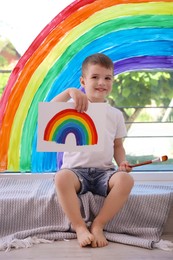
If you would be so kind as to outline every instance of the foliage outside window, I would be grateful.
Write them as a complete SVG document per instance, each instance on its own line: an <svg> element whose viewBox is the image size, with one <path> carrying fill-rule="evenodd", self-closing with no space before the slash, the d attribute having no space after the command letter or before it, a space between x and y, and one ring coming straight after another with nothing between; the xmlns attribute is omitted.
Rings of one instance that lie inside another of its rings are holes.
<svg viewBox="0 0 173 260"><path fill-rule="evenodd" d="M14 47L9 41L9 40L4 38L0 36L0 98L1 96L9 78L12 69L13 69L17 62L20 57L19 53L18 53Z"/></svg>

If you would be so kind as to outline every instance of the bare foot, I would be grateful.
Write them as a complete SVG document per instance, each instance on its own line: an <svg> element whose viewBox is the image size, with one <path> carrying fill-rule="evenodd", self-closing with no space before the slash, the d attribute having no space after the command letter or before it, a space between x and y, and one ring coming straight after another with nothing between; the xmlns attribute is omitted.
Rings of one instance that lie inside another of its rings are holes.
<svg viewBox="0 0 173 260"><path fill-rule="evenodd" d="M94 238L95 239L91 242L91 246L95 248L96 247L103 247L108 245L108 242L103 233L103 229L101 227L97 226L91 226L91 233L93 234Z"/></svg>
<svg viewBox="0 0 173 260"><path fill-rule="evenodd" d="M84 247L91 244L94 239L94 237L89 231L86 227L78 227L77 229L76 227L76 232L78 241L80 246L83 247Z"/></svg>

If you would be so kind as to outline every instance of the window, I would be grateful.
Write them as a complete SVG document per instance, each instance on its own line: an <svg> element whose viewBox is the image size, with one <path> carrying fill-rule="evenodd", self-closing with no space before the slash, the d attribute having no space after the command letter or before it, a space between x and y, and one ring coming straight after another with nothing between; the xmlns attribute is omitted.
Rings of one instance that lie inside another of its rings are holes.
<svg viewBox="0 0 173 260"><path fill-rule="evenodd" d="M109 98L112 105L117 107L123 112L127 127L128 133L124 141L124 145L127 153L127 159L132 163L134 163L158 157L164 155L168 155L169 160L163 163L157 163L136 168L133 170L139 172L148 171L149 174L154 171L163 171L168 172L173 175L173 71L137 71L135 72L129 72L116 76L113 91ZM15 50L11 43L0 41L0 50L3 50L8 51L8 56L1 52L0 63L0 96L1 98L2 91L7 81L11 71L19 58L19 53L22 55L31 42L37 35L50 21L63 7L59 2L46 4L42 7L41 14L43 19L39 19L39 16L35 15L31 15L31 11L40 12L40 4L33 9L31 4L27 6L32 9L25 14L25 19L23 19L21 24L21 17L15 12L27 9L22 4L22 0L20 4L20 9L16 8L18 6L14 0L14 8L10 8L14 11L9 15L9 5L3 5L3 14L1 28L3 33L3 27L12 37L10 38L19 52ZM69 3L73 1L64 1L64 8ZM10 56L10 61L6 58ZM23 37L21 37L21 31Z"/></svg>

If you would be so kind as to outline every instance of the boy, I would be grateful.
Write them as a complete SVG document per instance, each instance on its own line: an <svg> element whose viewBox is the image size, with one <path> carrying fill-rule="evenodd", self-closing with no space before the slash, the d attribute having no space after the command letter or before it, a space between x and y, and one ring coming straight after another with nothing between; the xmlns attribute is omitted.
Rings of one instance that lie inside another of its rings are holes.
<svg viewBox="0 0 173 260"><path fill-rule="evenodd" d="M55 176L55 185L59 201L66 215L72 224L73 229L76 231L78 242L81 247L89 245L93 247L103 247L109 244L103 233L105 224L114 217L124 205L128 198L134 183L130 173L131 169L128 163L125 159L125 152L122 139L126 134L124 120L121 112L117 109L107 105L107 110L105 130L105 147L103 152L64 152L63 163L61 169ZM74 88L70 88L61 93L52 100L56 102L65 102L72 98L75 104L75 109L81 113L86 111L90 102L106 102L105 97L112 91L114 67L113 62L106 55L97 53L86 58L82 65L82 75L80 79L81 84L85 90L85 94L79 90ZM79 204L77 195L85 193L90 190L93 194L97 194L105 197L104 204L99 213L94 220L89 230L81 216ZM112 161L114 157L119 169L116 169Z"/></svg>

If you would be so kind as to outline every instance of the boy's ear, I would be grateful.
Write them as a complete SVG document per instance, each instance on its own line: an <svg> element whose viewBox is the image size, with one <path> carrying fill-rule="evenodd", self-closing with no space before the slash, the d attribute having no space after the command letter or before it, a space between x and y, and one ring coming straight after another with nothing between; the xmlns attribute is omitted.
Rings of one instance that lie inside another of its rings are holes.
<svg viewBox="0 0 173 260"><path fill-rule="evenodd" d="M85 82L83 76L81 76L80 79L80 83L84 88L85 86Z"/></svg>

